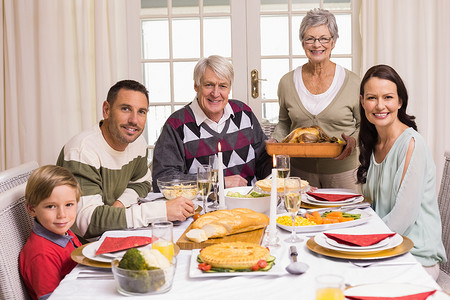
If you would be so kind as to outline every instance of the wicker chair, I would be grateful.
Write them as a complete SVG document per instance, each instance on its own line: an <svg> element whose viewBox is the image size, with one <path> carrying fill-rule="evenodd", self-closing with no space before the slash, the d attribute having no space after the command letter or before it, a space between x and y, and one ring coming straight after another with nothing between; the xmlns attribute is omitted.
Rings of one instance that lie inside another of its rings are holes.
<svg viewBox="0 0 450 300"><path fill-rule="evenodd" d="M16 186L26 182L31 173L35 170L38 166L37 162L32 161L10 169L0 172L0 193L4 192Z"/></svg>
<svg viewBox="0 0 450 300"><path fill-rule="evenodd" d="M442 226L442 235L443 241L447 256L448 262L440 265L440 273L437 281L440 286L448 293L450 292L450 151L445 152L445 162L440 189L438 197L438 201L441 218Z"/></svg>
<svg viewBox="0 0 450 300"><path fill-rule="evenodd" d="M18 257L20 252L31 232L33 223L32 217L28 213L25 206L25 192L26 182L0 194L0 228L2 228L2 233L0 236L0 269L0 299L30 299L20 275L18 263Z"/></svg>

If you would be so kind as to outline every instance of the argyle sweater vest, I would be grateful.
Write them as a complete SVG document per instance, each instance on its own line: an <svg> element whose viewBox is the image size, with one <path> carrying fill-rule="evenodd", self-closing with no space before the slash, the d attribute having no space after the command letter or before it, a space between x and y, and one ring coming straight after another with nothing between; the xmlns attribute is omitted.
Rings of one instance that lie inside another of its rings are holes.
<svg viewBox="0 0 450 300"><path fill-rule="evenodd" d="M186 166L189 173L197 173L197 167L201 164L208 164L209 156L218 153L218 143L220 142L223 155L224 172L224 176L236 175L240 175L250 183L254 183L255 179L255 150L252 146L254 125L252 117L253 113L247 105L239 101L229 99L229 103L234 113L226 122L222 132L218 133L204 123L197 127L195 120L194 115L191 109L188 105L171 116L167 121L183 142Z"/></svg>

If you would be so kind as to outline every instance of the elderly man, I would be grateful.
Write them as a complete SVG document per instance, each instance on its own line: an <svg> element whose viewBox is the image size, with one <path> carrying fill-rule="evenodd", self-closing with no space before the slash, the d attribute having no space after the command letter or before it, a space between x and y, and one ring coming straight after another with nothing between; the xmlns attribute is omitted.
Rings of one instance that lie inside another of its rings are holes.
<svg viewBox="0 0 450 300"><path fill-rule="evenodd" d="M233 67L228 60L220 56L213 55L207 58L200 59L194 70L194 88L197 94L194 101L172 114L167 120L155 145L153 163L153 190L158 190L156 179L162 176L178 174L196 173L198 164L208 164L208 157L217 153L218 142L221 142L224 163L225 186L229 187L251 185L258 179L265 177L270 173L271 161L265 150L265 143L266 137L256 117L247 105L237 100L228 99L234 75Z"/></svg>
<svg viewBox="0 0 450 300"><path fill-rule="evenodd" d="M148 92L142 84L132 80L124 80L118 82L109 90L107 99L103 104L103 120L92 128L73 137L62 149L58 159L57 164L70 170L75 176L79 182L82 190L82 196L78 205L77 219L73 229L76 234L86 239L95 238L108 230L143 227L156 220L185 220L190 214L194 213L194 206L191 200L179 198L166 202L154 202L137 205L137 197L145 197L151 190L151 176L147 164L147 143L141 135L145 126L148 109Z"/></svg>

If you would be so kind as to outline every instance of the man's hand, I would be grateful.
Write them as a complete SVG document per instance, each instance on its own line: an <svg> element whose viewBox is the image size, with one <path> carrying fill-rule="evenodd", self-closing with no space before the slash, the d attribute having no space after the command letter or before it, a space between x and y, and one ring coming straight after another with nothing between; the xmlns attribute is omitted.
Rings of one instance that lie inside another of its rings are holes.
<svg viewBox="0 0 450 300"><path fill-rule="evenodd" d="M352 153L356 146L356 141L354 137L348 136L343 133L342 132L342 137L346 143L346 145L340 155L334 158L336 160L342 160L346 158Z"/></svg>
<svg viewBox="0 0 450 300"><path fill-rule="evenodd" d="M189 216L193 215L195 211L195 207L192 201L187 199L183 197L177 197L177 198L170 200L166 202L167 218L170 221L182 221L186 220Z"/></svg>
<svg viewBox="0 0 450 300"><path fill-rule="evenodd" d="M121 201L117 200L113 203L112 207L113 205L113 207L117 207L124 208L125 207L122 203Z"/></svg>
<svg viewBox="0 0 450 300"><path fill-rule="evenodd" d="M273 138L268 138L270 139L265 140L265 143L278 143L278 141L277 140Z"/></svg>
<svg viewBox="0 0 450 300"><path fill-rule="evenodd" d="M224 181L225 188L238 187L243 186L247 186L247 180L241 176L239 175L233 175L229 176L226 176L224 179L225 183Z"/></svg>

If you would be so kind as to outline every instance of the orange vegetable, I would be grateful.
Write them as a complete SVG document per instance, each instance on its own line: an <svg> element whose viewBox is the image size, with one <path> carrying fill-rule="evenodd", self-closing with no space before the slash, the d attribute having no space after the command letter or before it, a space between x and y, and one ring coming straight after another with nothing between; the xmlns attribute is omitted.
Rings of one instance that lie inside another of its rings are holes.
<svg viewBox="0 0 450 300"><path fill-rule="evenodd" d="M325 216L328 218L339 218L343 217L343 215L342 211L333 211L329 213Z"/></svg>

